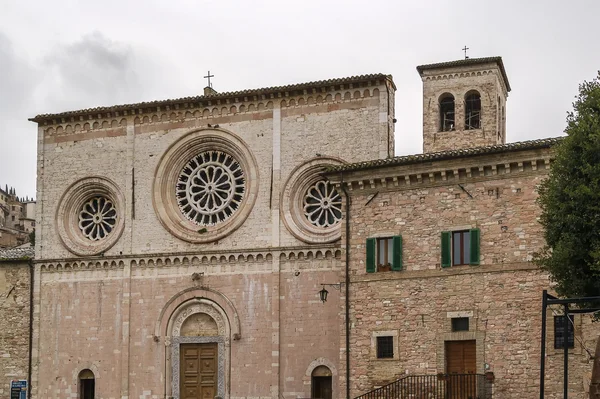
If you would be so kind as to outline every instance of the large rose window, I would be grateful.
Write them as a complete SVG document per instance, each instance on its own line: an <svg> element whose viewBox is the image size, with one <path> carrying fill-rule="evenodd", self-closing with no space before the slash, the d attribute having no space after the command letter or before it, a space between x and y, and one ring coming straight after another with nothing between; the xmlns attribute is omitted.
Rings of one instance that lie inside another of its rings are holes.
<svg viewBox="0 0 600 399"><path fill-rule="evenodd" d="M186 218L198 225L205 226L210 226L226 220L239 208L245 193L245 178L243 169L237 161L229 154L219 151L206 151L194 157L184 166L179 175L176 190L176 195L179 208Z"/></svg>
<svg viewBox="0 0 600 399"><path fill-rule="evenodd" d="M180 239L193 243L206 243L216 241L230 234L241 226L250 214L258 194L258 169L256 161L245 142L234 134L223 129L208 128L191 131L172 144L162 156L156 169L153 190L153 203L155 211L162 225L172 234Z"/></svg>
<svg viewBox="0 0 600 399"><path fill-rule="evenodd" d="M340 222L342 217L341 207L342 205L342 198L334 187L326 181L319 181L308 189L305 195L303 203L304 214L310 223L318 227L330 227Z"/></svg>

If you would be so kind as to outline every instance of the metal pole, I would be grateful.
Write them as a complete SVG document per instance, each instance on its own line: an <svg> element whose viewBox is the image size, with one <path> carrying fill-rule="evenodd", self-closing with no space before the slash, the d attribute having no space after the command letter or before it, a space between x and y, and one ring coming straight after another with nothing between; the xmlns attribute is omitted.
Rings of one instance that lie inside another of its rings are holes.
<svg viewBox="0 0 600 399"><path fill-rule="evenodd" d="M568 353L569 347L568 343L569 333L569 325L570 321L569 316L569 305L565 303L564 308L564 314L563 331L564 341L563 339L564 349L564 399L568 399Z"/></svg>
<svg viewBox="0 0 600 399"><path fill-rule="evenodd" d="M546 322L547 300L547 290L543 290L542 307L542 320L541 343L541 348L540 371L540 399L544 399L545 367L546 341Z"/></svg>

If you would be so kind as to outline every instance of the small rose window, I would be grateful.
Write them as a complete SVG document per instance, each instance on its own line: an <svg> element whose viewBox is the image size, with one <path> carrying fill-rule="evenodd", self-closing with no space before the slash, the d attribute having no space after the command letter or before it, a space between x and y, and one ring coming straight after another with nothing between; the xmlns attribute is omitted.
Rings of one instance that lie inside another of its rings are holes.
<svg viewBox="0 0 600 399"><path fill-rule="evenodd" d="M116 225L117 219L117 213L114 205L109 199L103 196L97 196L84 203L79 213L79 227L84 236L90 240L95 241L102 240L110 234Z"/></svg>
<svg viewBox="0 0 600 399"><path fill-rule="evenodd" d="M319 227L328 227L336 225L341 221L342 215L341 209L342 205L342 198L334 187L328 181L320 181L309 187L304 197L303 206L305 216L312 225Z"/></svg>

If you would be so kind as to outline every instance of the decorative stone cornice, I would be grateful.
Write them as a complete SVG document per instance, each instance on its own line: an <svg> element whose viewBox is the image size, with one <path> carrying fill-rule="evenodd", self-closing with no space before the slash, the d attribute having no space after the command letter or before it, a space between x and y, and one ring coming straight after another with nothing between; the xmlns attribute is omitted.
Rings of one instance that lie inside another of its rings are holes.
<svg viewBox="0 0 600 399"><path fill-rule="evenodd" d="M350 190L377 189L381 188L396 189L410 189L436 185L444 185L470 180L488 180L529 173L547 173L553 157L551 147L560 142L561 138L548 139L451 151L413 155L331 167L326 174L332 183L338 186L342 184Z"/></svg>
<svg viewBox="0 0 600 399"><path fill-rule="evenodd" d="M280 108L283 116L292 116L315 112L325 112L335 109L348 109L371 106L379 102L380 89L370 86L384 81L375 80L356 83L349 83L298 92L286 92L278 97L264 99L260 96L200 101L196 102L188 102L181 105L170 105L85 114L42 119L38 122L43 130L45 144L51 144L72 141L80 141L98 138L126 136L128 126L134 126L136 134L181 128L193 129L226 123L267 119L273 117L273 108ZM390 79L387 84L394 86Z"/></svg>
<svg viewBox="0 0 600 399"><path fill-rule="evenodd" d="M328 93L332 91L341 91L383 84L388 84L396 90L391 75L381 74L363 75L288 85L221 93L205 96L198 96L164 100L85 109L52 114L40 114L28 120L46 125L91 120L111 119L126 116L159 113L163 111L172 111L209 108L213 112L213 106L219 110L224 106L236 103L262 103L267 104L270 100L281 99L312 94L316 97L320 93Z"/></svg>
<svg viewBox="0 0 600 399"><path fill-rule="evenodd" d="M245 250L233 252L213 251L202 253L158 254L143 256L138 255L109 257L99 257L83 259L55 259L39 260L35 263L40 264L43 271L101 270L122 269L128 261L134 268L173 267L191 265L228 265L271 262L274 256L278 256L281 262L300 260L325 259L341 259L341 251L338 245L325 245L316 247L284 247L267 249Z"/></svg>
<svg viewBox="0 0 600 399"><path fill-rule="evenodd" d="M502 59L499 55L494 57L471 58L439 63L429 64L417 66L417 70L422 77L427 73L431 71L454 68L490 64L492 63L497 65L502 75L502 80L507 92L511 91L506 72Z"/></svg>

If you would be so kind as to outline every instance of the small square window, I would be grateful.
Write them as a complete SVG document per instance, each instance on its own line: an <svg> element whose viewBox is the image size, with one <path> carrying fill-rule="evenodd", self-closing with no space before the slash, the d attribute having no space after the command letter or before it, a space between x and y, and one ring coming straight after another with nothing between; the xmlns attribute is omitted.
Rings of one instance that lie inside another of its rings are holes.
<svg viewBox="0 0 600 399"><path fill-rule="evenodd" d="M377 238L377 266L387 266L392 264L393 256L393 237L386 237L384 238Z"/></svg>
<svg viewBox="0 0 600 399"><path fill-rule="evenodd" d="M451 319L451 327L453 332L464 331L469 331L469 318L467 317L457 317Z"/></svg>
<svg viewBox="0 0 600 399"><path fill-rule="evenodd" d="M569 348L574 348L574 319L573 315L569 315L569 321L567 327L567 332L565 332L565 320L564 316L554 316L554 349L564 349L565 339L568 333L567 344Z"/></svg>
<svg viewBox="0 0 600 399"><path fill-rule="evenodd" d="M393 336L378 336L377 339L377 359L391 359L394 357L393 342Z"/></svg>

